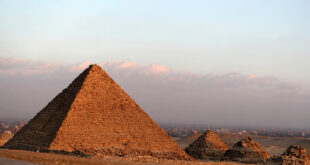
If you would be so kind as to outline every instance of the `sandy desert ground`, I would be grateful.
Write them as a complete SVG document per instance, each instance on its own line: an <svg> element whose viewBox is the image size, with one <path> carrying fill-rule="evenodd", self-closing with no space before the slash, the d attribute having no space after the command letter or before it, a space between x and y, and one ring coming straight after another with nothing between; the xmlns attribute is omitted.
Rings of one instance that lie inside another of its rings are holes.
<svg viewBox="0 0 310 165"><path fill-rule="evenodd" d="M184 161L176 161L168 160L155 162L151 161L133 161L122 159L124 158L114 157L108 156L103 159L105 160L97 160L86 158L79 157L75 156L64 155L49 153L39 153L28 151L10 150L0 149L0 157L8 158L10 159L21 160L34 163L46 165L51 165L58 164L62 165L66 164L75 165L83 165L87 164L92 165L160 165L177 165L181 164L188 165L236 165L240 163L230 162L208 162L190 161L192 162Z"/></svg>
<svg viewBox="0 0 310 165"><path fill-rule="evenodd" d="M240 164L236 162L196 162L174 161L163 161L159 162L141 161L131 160L133 159L115 157L107 156L102 160L96 160L74 156L49 153L39 153L27 151L11 150L0 149L0 157L5 158L20 160L41 164L71 164L80 165L84 164L103 165L110 165L114 164L119 165L155 165L159 164L168 165L187 164L190 165L209 165L213 164L223 165ZM277 137L255 136L250 136L261 143L264 149L270 153L270 155L278 155L282 154L287 147L291 144L297 144L306 147L309 152L310 150L310 139L301 138L295 137ZM200 134L196 134L188 137L182 138L172 138L183 148L184 148L193 141L200 136ZM220 136L226 144L227 144L231 147L234 143L238 141L245 136L235 135L229 134L225 134ZM0 141L0 145L10 138L12 137L6 134Z"/></svg>
<svg viewBox="0 0 310 165"><path fill-rule="evenodd" d="M37 165L34 163L29 162L18 160L12 159L0 157L0 165Z"/></svg>
<svg viewBox="0 0 310 165"><path fill-rule="evenodd" d="M0 149L0 158L5 158L1 160L1 163L12 163L7 158L16 160L20 160L34 163L38 164L49 165L59 164L62 165L66 164L75 165L83 165L87 164L94 165L160 165L158 164L165 165L175 165L182 164L187 165L185 164L192 165L234 165L239 164L234 162L197 162L173 161L172 160L156 162L152 161L139 161L133 160L133 161L126 159L128 158L123 158L108 156L105 157L104 160L95 160L87 158L80 157L67 155L63 155L51 153L40 153L28 151ZM0 146L4 144L8 140L13 136L11 135L5 135L1 137L0 142Z"/></svg>

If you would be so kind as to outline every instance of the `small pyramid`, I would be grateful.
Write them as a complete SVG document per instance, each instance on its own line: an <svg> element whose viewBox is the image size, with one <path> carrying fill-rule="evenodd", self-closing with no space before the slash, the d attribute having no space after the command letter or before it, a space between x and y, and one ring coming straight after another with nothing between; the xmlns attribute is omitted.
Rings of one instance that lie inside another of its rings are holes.
<svg viewBox="0 0 310 165"><path fill-rule="evenodd" d="M231 160L236 161L246 162L251 163L263 162L270 158L270 157L269 153L264 151L259 143L253 140L249 137L248 137L244 139L243 139L235 144L232 148L226 151L225 156L226 157Z"/></svg>
<svg viewBox="0 0 310 165"><path fill-rule="evenodd" d="M121 89L121 87L112 80L107 73L102 70L98 65L91 65L86 69L65 89L59 94L10 140L4 146L4 148L12 149L35 150L61 151L78 153L82 153L90 156L94 155L133 156L151 156L164 159L181 159L186 160L191 159L134 101L130 96Z"/></svg>
<svg viewBox="0 0 310 165"><path fill-rule="evenodd" d="M228 150L228 146L221 140L217 134L210 130L208 130L204 133L197 139L186 148L185 151L191 156L198 159L213 160L219 160L223 157L226 150Z"/></svg>
<svg viewBox="0 0 310 165"><path fill-rule="evenodd" d="M280 158L281 162L282 165L293 165L291 164L298 165L310 165L310 154L307 154L307 153L306 149L301 146L295 145L290 145L284 153L282 154Z"/></svg>

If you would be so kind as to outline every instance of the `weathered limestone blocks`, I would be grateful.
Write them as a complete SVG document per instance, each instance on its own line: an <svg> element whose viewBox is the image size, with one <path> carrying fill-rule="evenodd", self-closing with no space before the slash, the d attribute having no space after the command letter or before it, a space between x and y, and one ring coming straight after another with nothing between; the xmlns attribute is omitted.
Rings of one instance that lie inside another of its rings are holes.
<svg viewBox="0 0 310 165"><path fill-rule="evenodd" d="M84 71L65 89L59 94L25 126L8 142L5 144L5 148L34 150L39 149L83 153L91 155L99 153L109 155L146 155L166 159L183 159L188 160L192 158L185 153L135 102L128 94L124 91L97 65L92 65Z"/></svg>
<svg viewBox="0 0 310 165"><path fill-rule="evenodd" d="M221 160L225 153L227 149L228 151L228 146L219 138L217 134L210 130L207 130L206 132L202 134L199 138L189 145L185 150L189 155L193 157L198 159L211 160Z"/></svg>
<svg viewBox="0 0 310 165"><path fill-rule="evenodd" d="M235 144L232 148L226 151L225 156L227 158L230 160L243 162L252 163L265 162L268 158L269 160L270 156L269 153L264 151L259 143L253 140L249 137L248 137L244 139L243 139Z"/></svg>

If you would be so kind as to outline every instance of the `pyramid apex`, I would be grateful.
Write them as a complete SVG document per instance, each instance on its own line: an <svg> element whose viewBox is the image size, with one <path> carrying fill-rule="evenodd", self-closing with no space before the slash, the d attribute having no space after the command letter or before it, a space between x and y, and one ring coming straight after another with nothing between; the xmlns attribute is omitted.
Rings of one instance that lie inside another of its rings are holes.
<svg viewBox="0 0 310 165"><path fill-rule="evenodd" d="M98 72L96 73L101 72L102 72L106 74L106 72L102 69L100 65L96 64L93 64L89 65L89 66L86 70L90 71L91 72Z"/></svg>
<svg viewBox="0 0 310 165"><path fill-rule="evenodd" d="M97 64L92 64L88 66L90 67L88 68L92 69L96 68L103 69Z"/></svg>
<svg viewBox="0 0 310 165"><path fill-rule="evenodd" d="M208 129L205 131L205 134L215 134L212 130Z"/></svg>

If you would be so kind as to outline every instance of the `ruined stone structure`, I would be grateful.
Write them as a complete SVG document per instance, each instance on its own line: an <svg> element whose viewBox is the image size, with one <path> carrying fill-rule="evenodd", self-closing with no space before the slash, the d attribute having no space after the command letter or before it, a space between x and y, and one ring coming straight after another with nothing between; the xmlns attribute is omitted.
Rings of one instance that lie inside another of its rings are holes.
<svg viewBox="0 0 310 165"><path fill-rule="evenodd" d="M185 160L192 159L143 111L134 101L130 96L121 89L119 85L114 82L98 65L92 65L84 71L65 89L59 94L25 126L10 140L4 146L5 148L14 149L60 151L84 153L88 155L107 155L124 156L128 155L139 156L149 156L166 159L181 159Z"/></svg>
<svg viewBox="0 0 310 165"><path fill-rule="evenodd" d="M243 139L235 144L232 148L226 151L225 156L227 158L234 161L238 161L251 163L264 162L268 159L270 158L270 157L269 153L264 151L259 143L253 140L249 137L246 137L248 138Z"/></svg>
<svg viewBox="0 0 310 165"><path fill-rule="evenodd" d="M307 153L306 149L301 146L295 145L290 145L285 152L281 155L280 160L281 164L284 165L310 165L310 154L307 154Z"/></svg>
<svg viewBox="0 0 310 165"><path fill-rule="evenodd" d="M192 143L184 150L191 156L198 159L211 160L221 160L224 155L225 151L228 150L228 146L219 138L217 134L210 130L207 130L206 132L202 134L199 138Z"/></svg>

